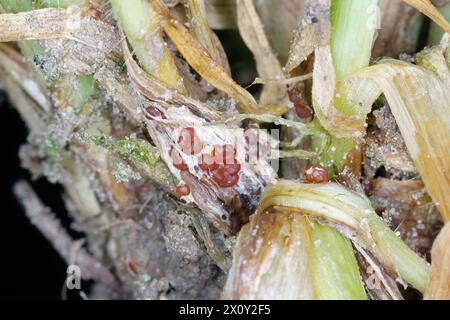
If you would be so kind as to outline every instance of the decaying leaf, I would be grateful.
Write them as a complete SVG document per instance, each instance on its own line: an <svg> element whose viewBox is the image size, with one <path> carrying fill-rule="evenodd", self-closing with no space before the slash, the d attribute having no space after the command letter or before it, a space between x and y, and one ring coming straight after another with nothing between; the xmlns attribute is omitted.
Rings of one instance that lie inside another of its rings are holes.
<svg viewBox="0 0 450 320"><path fill-rule="evenodd" d="M125 41L123 47L129 74L144 103L158 103L164 110L166 118L156 122L149 121L148 131L161 153L162 157L176 178L189 185L192 192L191 196L187 197L188 202L193 202L197 204L217 228L227 234L231 232L230 214L224 204L232 208L232 214L242 214L245 220L250 211L248 210L255 206L258 198L256 195L263 186L275 176L273 170L266 161L262 160L251 166L243 166L240 182L235 189L220 190L216 184L206 178L193 163L190 167L191 173L181 173L173 166L170 154L171 147L176 147L176 130L183 126L193 126L198 130L202 130L201 126L206 126L209 133L202 135L204 144L212 145L226 141L233 143L243 139L236 139L232 136L225 137L221 130L223 125L216 121L208 126L204 120L213 120L220 119L222 115L207 105L171 90L144 72L133 59ZM214 126L218 126L217 133L211 134L215 131ZM240 163L245 163L244 159L240 159ZM192 163L187 158L186 163Z"/></svg>
<svg viewBox="0 0 450 320"><path fill-rule="evenodd" d="M14 14L2 14L0 17L0 41L4 42L8 41L54 39L64 38L69 39L76 39L76 34L80 26L81 12L77 10L70 10L49 8Z"/></svg>
<svg viewBox="0 0 450 320"><path fill-rule="evenodd" d="M209 25L214 29L222 30L225 29L232 29L237 27L236 2L236 0L206 0L205 4L208 18Z"/></svg>
<svg viewBox="0 0 450 320"><path fill-rule="evenodd" d="M237 240L234 253L233 265L229 273L222 298L227 299L311 299L313 295L310 254L311 250L310 228L308 220L300 215L290 214L263 213L252 216L250 223L243 227Z"/></svg>
<svg viewBox="0 0 450 320"><path fill-rule="evenodd" d="M417 289L423 292L425 290L428 276L428 264L404 244L384 223L378 215L374 212L368 199L361 195L348 190L341 186L333 183L323 184L304 184L287 180L281 180L276 184L268 187L262 196L260 203L257 210L261 213L273 207L309 215L313 217L330 223L365 251L369 253L368 257L380 262L384 271L396 279L397 275ZM386 281L387 286L391 285Z"/></svg>
<svg viewBox="0 0 450 320"><path fill-rule="evenodd" d="M220 90L227 93L229 96L239 102L239 108L247 112L256 112L260 111L256 102L251 94L241 87L211 58L191 35L184 25L172 19L170 13L164 3L160 0L151 1L153 8L158 14L161 20L164 30L174 43L177 48L190 65L195 70L208 82Z"/></svg>
<svg viewBox="0 0 450 320"><path fill-rule="evenodd" d="M212 59L221 65L222 69L230 75L231 73L226 54L221 43L216 35L211 29L208 23L207 14L205 4L205 0L187 0L187 6L191 27L196 38L199 42L207 51Z"/></svg>
<svg viewBox="0 0 450 320"><path fill-rule="evenodd" d="M409 179L418 177L418 173L413 161L409 155L408 151L397 125L394 117L387 105L381 109L377 110L372 113L375 121L374 126L370 126L365 140L364 161L364 167L366 175L366 179L372 179L376 174L378 170L385 170L387 177L401 179Z"/></svg>
<svg viewBox="0 0 450 320"><path fill-rule="evenodd" d="M424 298L428 300L450 300L450 251L448 245L450 241L450 225L448 222L434 243L432 251L432 264L430 270L430 275L427 289Z"/></svg>
<svg viewBox="0 0 450 320"><path fill-rule="evenodd" d="M221 118L221 114L209 105L190 98L166 86L157 79L151 76L144 71L133 58L125 38L121 46L123 47L126 64L130 74L130 78L137 91L150 102L157 102L163 106L167 107L174 105L185 106L192 110L192 112L199 115L208 120L217 120Z"/></svg>
<svg viewBox="0 0 450 320"><path fill-rule="evenodd" d="M393 202L400 203L407 205L411 204L418 201L420 194L422 194L425 187L423 183L419 180L407 180L401 181L397 180L393 180L385 178L377 178L372 181L370 195L377 199L388 199Z"/></svg>
<svg viewBox="0 0 450 320"><path fill-rule="evenodd" d="M313 53L315 49L325 46L329 43L331 35L330 14L330 0L309 0L304 3L305 9L305 16L300 22L298 28L295 32L288 60L286 66L287 71L291 71L294 69L307 59L309 55Z"/></svg>

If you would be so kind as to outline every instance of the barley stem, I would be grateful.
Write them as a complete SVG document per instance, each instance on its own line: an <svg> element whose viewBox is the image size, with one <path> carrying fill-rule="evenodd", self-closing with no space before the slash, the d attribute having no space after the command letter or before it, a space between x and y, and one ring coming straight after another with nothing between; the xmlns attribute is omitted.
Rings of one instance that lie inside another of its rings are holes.
<svg viewBox="0 0 450 320"><path fill-rule="evenodd" d="M354 254L351 242L339 234L334 228L322 225L318 223L313 223L311 235L312 239L312 274L315 299L324 300L366 300L367 298L361 278L357 261Z"/></svg>

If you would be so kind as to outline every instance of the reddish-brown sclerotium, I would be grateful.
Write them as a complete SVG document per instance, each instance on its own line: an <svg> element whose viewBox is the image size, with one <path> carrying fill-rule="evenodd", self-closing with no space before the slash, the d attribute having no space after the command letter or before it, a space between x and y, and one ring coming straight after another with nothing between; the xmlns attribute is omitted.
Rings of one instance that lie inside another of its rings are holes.
<svg viewBox="0 0 450 320"><path fill-rule="evenodd" d="M176 187L176 193L179 197L188 196L190 193L190 187L188 185L184 184L181 184Z"/></svg>
<svg viewBox="0 0 450 320"><path fill-rule="evenodd" d="M226 171L227 174L233 175L237 175L241 170L241 166L238 162L230 164L225 164L224 167Z"/></svg>
<svg viewBox="0 0 450 320"><path fill-rule="evenodd" d="M165 117L161 111L157 108L153 106L150 106L145 109L145 115L146 119L151 120L155 119L156 118L160 118L164 119Z"/></svg>
<svg viewBox="0 0 450 320"><path fill-rule="evenodd" d="M178 151L173 148L170 151L170 155L174 167L181 171L186 171L188 170L188 166L183 160L181 156L178 152Z"/></svg>
<svg viewBox="0 0 450 320"><path fill-rule="evenodd" d="M202 154L199 158L199 166L202 171L210 172L213 179L220 187L227 188L235 186L239 180L239 173L241 170L241 165L237 162L236 155L236 149L231 145L226 144L224 145L215 145L211 154Z"/></svg>
<svg viewBox="0 0 450 320"><path fill-rule="evenodd" d="M200 153L203 148L203 144L201 140L196 133L194 128L190 127L182 129L178 138L178 143L183 151L185 153L189 155L195 155L199 153Z"/></svg>
<svg viewBox="0 0 450 320"><path fill-rule="evenodd" d="M226 165L221 165L220 167L212 172L212 176L214 180L220 187L225 188L230 188L234 186L238 183L239 179L239 175L236 173L237 174L232 174L228 172L227 173Z"/></svg>
<svg viewBox="0 0 450 320"><path fill-rule="evenodd" d="M296 89L292 89L288 91L288 93L290 101L294 104L295 110L299 118L304 119L310 119L313 115L313 109L311 108L303 97L301 92Z"/></svg>
<svg viewBox="0 0 450 320"><path fill-rule="evenodd" d="M304 175L305 181L308 183L325 183L329 181L329 177L327 169L322 166L318 164L307 167L306 170L305 168Z"/></svg>
<svg viewBox="0 0 450 320"><path fill-rule="evenodd" d="M139 272L137 261L134 259L130 259L128 262L128 266L130 269L134 274L138 274Z"/></svg>

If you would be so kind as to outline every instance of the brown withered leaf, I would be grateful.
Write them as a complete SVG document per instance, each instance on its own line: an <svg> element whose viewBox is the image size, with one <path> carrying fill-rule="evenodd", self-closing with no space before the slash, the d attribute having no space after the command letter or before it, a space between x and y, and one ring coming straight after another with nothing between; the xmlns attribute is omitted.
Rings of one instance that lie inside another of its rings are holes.
<svg viewBox="0 0 450 320"><path fill-rule="evenodd" d="M153 8L161 20L162 26L169 37L192 68L198 73L209 83L218 89L226 93L239 103L239 108L244 111L256 113L260 111L256 102L252 95L247 91L241 87L225 72L221 66L217 64L194 38L190 33L185 26L172 18L169 10L161 0L155 0L151 2Z"/></svg>
<svg viewBox="0 0 450 320"><path fill-rule="evenodd" d="M205 0L186 0L188 12L190 17L190 28L198 41L206 49L213 60L220 64L224 71L231 76L231 72L227 57L223 47L220 41L210 27L208 22L205 4Z"/></svg>
<svg viewBox="0 0 450 320"><path fill-rule="evenodd" d="M237 0L238 21L239 31L246 44L252 52L255 58L259 76L264 79L275 80L273 83L266 83L261 94L259 103L266 108L273 114L281 115L289 111L288 105L289 101L287 94L287 86L279 82L284 76L281 65L277 58L274 54L264 31L263 26L254 6L252 0Z"/></svg>
<svg viewBox="0 0 450 320"><path fill-rule="evenodd" d="M450 300L450 250L449 246L450 240L450 223L447 223L436 240L432 250L432 262L428 286L424 298L427 300Z"/></svg>
<svg viewBox="0 0 450 320"><path fill-rule="evenodd" d="M311 249L310 223L306 217L295 213L287 214L278 214L274 212L263 212L252 216L250 223L243 227L238 238L233 256L233 265L229 272L228 278L223 294L223 299L294 299L298 300L305 299L311 299L313 294L310 253Z"/></svg>

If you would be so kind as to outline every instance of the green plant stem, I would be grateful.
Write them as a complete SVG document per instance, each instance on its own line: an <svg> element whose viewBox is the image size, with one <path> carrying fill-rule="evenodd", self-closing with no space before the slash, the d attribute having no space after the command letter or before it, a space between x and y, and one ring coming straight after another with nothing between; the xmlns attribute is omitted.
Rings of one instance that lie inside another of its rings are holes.
<svg viewBox="0 0 450 320"><path fill-rule="evenodd" d="M378 0L333 0L331 10L331 22L332 26L331 49L336 75L338 81L356 71L369 65L375 33L376 31L375 26L371 24L376 20L372 15L376 14L374 10L378 4Z"/></svg>
<svg viewBox="0 0 450 320"><path fill-rule="evenodd" d="M376 33L377 5L380 0L332 0L331 15L332 32L330 44L337 82L356 71L369 65L374 41ZM316 161L326 166L331 176L338 174L344 169L347 162L348 155L355 147L357 143L355 139L345 138L337 138L330 134L330 138L331 142L328 150ZM346 114L353 115L355 114L354 106L346 103L336 103L335 107L341 112ZM321 127L320 123L316 118L315 123L316 127Z"/></svg>
<svg viewBox="0 0 450 320"><path fill-rule="evenodd" d="M350 241L339 234L334 228L313 223L311 235L312 241L312 272L314 292L314 298L321 300L366 300L367 298L359 271L359 267L353 251L352 245Z"/></svg>

